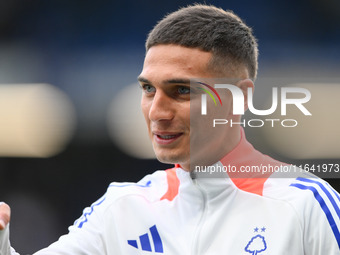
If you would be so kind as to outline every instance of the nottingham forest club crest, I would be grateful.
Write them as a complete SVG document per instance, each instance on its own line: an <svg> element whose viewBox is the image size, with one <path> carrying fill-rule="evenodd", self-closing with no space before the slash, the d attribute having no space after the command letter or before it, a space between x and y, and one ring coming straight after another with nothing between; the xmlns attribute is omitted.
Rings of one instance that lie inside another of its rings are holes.
<svg viewBox="0 0 340 255"><path fill-rule="evenodd" d="M260 228L256 227L253 230L253 235L246 245L244 250L249 254L255 255L259 254L263 255L266 253L262 253L267 250L267 243L265 237L266 228L264 227Z"/></svg>

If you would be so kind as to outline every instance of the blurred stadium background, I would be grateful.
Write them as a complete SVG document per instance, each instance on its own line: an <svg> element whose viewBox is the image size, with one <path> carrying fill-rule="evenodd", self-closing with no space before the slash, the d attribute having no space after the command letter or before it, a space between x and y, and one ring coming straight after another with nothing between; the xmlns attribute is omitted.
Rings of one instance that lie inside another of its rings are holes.
<svg viewBox="0 0 340 255"><path fill-rule="evenodd" d="M11 239L14 247L21 253L32 253L56 240L81 214L83 208L89 205L102 195L111 181L137 181L146 174L167 167L152 159L151 147L147 141L143 120L137 110L140 96L136 84L136 78L141 70L144 56L144 41L148 32L163 15L194 1L119 0L85 1L0 0L0 199L9 203L12 207ZM340 88L340 2L336 0L304 0L254 1L250 0L212 1L206 3L232 10L243 18L254 30L260 45L260 67L254 98L255 106L265 107L272 86L304 86L310 89L313 98L308 104L314 117L305 121L301 120L301 126L297 130L265 129L247 129L248 138L258 149L272 156L290 163L340 163L340 113ZM340 179L330 178L330 183L340 191Z"/></svg>

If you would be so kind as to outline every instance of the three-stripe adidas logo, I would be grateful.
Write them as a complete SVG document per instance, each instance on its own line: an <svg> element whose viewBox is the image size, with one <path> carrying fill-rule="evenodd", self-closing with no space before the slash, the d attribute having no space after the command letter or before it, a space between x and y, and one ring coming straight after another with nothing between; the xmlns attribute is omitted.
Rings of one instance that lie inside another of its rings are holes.
<svg viewBox="0 0 340 255"><path fill-rule="evenodd" d="M138 240L127 240L127 243L137 249L139 249L139 247L144 251L148 251L150 252L155 251L153 252L159 253L163 253L163 246L162 241L158 232L156 225L153 226L149 228L151 234L151 238L153 242L153 250L152 249L148 232L140 236L139 235L139 243L138 241ZM140 243L140 246L137 244Z"/></svg>

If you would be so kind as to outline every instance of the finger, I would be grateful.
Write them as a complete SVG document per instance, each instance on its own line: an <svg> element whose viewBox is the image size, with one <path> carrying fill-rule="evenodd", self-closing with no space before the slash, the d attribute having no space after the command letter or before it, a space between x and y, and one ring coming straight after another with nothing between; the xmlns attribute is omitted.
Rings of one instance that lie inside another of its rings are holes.
<svg viewBox="0 0 340 255"><path fill-rule="evenodd" d="M10 208L6 203L2 202L0 202L0 230L1 230L5 229L8 224L10 220L10 215L11 213Z"/></svg>

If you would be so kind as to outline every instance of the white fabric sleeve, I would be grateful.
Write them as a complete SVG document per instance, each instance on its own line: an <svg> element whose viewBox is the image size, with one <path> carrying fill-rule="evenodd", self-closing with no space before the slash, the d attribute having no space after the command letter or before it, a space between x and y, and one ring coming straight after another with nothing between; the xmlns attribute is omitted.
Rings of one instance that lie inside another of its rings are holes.
<svg viewBox="0 0 340 255"><path fill-rule="evenodd" d="M74 255L79 254L83 255L88 254L99 255L106 254L104 246L102 241L100 237L101 235L98 230L99 229L95 219L94 214L89 221L84 224L84 227L80 228L77 226L70 226L68 234L63 236L56 242L50 245L50 246L35 253L37 255ZM9 227L8 225L4 230L0 231L0 255L20 255L11 247L9 239Z"/></svg>
<svg viewBox="0 0 340 255"><path fill-rule="evenodd" d="M103 214L106 210L106 206L103 202L105 201L105 195L103 197L84 210L82 216L73 225L69 227L69 233L60 237L59 240L47 247L33 254L36 255L103 255L107 254L107 250L105 238L105 226L103 218ZM9 223L4 230L0 231L0 255L20 255L10 246L9 233Z"/></svg>
<svg viewBox="0 0 340 255"><path fill-rule="evenodd" d="M339 194L331 187L326 182L311 180L306 189L310 190L310 196L312 197L312 201L307 208L304 215L305 230L304 247L306 255L340 255L340 211Z"/></svg>
<svg viewBox="0 0 340 255"><path fill-rule="evenodd" d="M4 230L0 231L0 255L19 255L19 254L15 252L15 250L11 247L9 239L9 223Z"/></svg>
<svg viewBox="0 0 340 255"><path fill-rule="evenodd" d="M65 235L60 237L59 240L52 244L48 247L37 252L35 255L74 255L78 254L85 255L102 255L107 254L106 249L106 244L103 232L104 232L103 228L105 227L103 220L102 214L105 209L102 203L105 199L105 196L97 201L89 207L85 209L81 218L75 222L76 223L69 228L69 233Z"/></svg>

